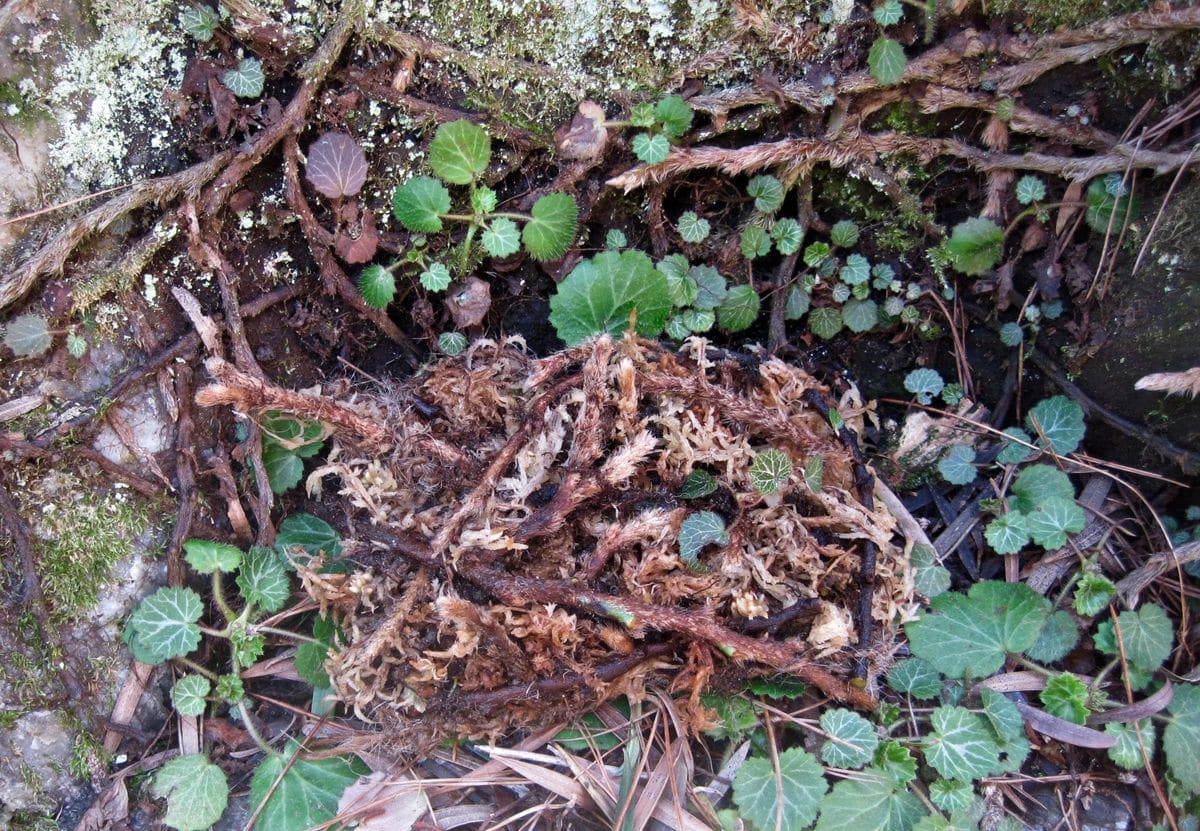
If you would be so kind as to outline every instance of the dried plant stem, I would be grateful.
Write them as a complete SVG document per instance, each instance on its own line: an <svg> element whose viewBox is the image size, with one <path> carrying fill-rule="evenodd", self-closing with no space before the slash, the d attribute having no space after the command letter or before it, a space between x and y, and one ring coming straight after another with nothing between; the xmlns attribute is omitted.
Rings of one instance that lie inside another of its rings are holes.
<svg viewBox="0 0 1200 831"><path fill-rule="evenodd" d="M1025 170L1046 173L1069 179L1087 180L1103 174L1134 168L1148 169L1160 175L1196 164L1199 160L1189 152L1167 152L1139 149L1125 143L1115 145L1106 153L1085 157L1066 157L1037 153L1009 154L983 150L957 140L915 136L886 132L873 134L851 133L837 139L803 138L761 143L740 148L705 146L673 149L664 161L654 165L642 165L607 181L610 186L623 188L626 192L694 170L715 169L727 175L734 176L784 164L807 162L826 162L838 167L860 164L874 164L881 154L910 153L925 163L942 156L962 159L978 171L985 173L1001 170Z"/></svg>
<svg viewBox="0 0 1200 831"><path fill-rule="evenodd" d="M728 629L707 613L653 605L590 590L569 582L523 577L477 562L475 557L466 556L455 569L459 575L506 604L521 606L531 602L561 605L620 622L633 631L646 629L677 634L694 641L704 642L737 660L751 661L794 674L816 686L832 698L869 710L876 706L875 699L864 691L836 678L827 670L801 657L799 644L755 639ZM421 564L440 569L445 568L431 544L412 534L388 534L389 541L399 553Z"/></svg>

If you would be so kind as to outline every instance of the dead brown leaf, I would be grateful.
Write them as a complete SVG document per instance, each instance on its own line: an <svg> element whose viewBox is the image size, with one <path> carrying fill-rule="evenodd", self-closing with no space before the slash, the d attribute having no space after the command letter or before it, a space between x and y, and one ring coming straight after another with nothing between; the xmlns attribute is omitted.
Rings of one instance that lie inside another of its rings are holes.
<svg viewBox="0 0 1200 831"><path fill-rule="evenodd" d="M556 144L561 155L567 159L586 160L595 159L603 152L608 140L608 132L605 126L606 116L602 107L591 100L582 102L570 123L556 131Z"/></svg>
<svg viewBox="0 0 1200 831"><path fill-rule="evenodd" d="M472 276L451 286L447 293L446 305L458 328L462 329L478 325L483 321L490 309L491 301L490 285L477 277Z"/></svg>

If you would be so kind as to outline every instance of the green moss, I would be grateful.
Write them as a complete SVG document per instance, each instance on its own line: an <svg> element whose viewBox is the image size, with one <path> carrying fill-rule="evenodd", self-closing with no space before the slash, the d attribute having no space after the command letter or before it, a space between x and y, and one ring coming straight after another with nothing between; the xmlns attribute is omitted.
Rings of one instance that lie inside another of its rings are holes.
<svg viewBox="0 0 1200 831"><path fill-rule="evenodd" d="M890 161L890 173L905 192L899 204L867 178L855 175L843 169L819 167L814 174L819 210L831 217L852 219L868 226L868 236L874 243L875 253L909 254L925 246L925 224L933 221L933 217L919 210L920 202L910 188L926 180L931 174L914 160L897 158Z"/></svg>
<svg viewBox="0 0 1200 831"><path fill-rule="evenodd" d="M1014 15L1029 22L1029 27L1035 32L1046 32L1061 26L1078 27L1112 15L1142 10L1148 6L1143 0L1059 0L991 0L984 4L985 11L991 16L1003 16Z"/></svg>
<svg viewBox="0 0 1200 831"><path fill-rule="evenodd" d="M60 831L61 827L53 817L48 815L25 812L21 812L14 815L9 821L8 827L14 831Z"/></svg>
<svg viewBox="0 0 1200 831"><path fill-rule="evenodd" d="M17 82L12 80L0 81L0 122L8 123L21 130L28 130L49 116L49 112L37 104L27 101L20 91ZM14 108L15 112L9 112L10 107Z"/></svg>
<svg viewBox="0 0 1200 831"><path fill-rule="evenodd" d="M112 566L118 561L132 555L135 538L149 526L149 512L139 500L120 492L99 496L91 492L83 492L73 501L65 505L51 504L46 506L38 524L43 539L38 543L39 568L44 593L50 604L52 616L56 621L66 620L97 602L99 590L109 578Z"/></svg>

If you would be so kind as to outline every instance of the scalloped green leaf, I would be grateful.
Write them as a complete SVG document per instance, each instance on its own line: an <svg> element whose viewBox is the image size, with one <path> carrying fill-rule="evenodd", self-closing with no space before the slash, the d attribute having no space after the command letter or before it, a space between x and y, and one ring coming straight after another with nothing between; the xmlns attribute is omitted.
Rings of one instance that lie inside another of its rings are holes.
<svg viewBox="0 0 1200 831"><path fill-rule="evenodd" d="M866 257L855 253L847 256L844 264L839 271L839 279L847 285L854 286L867 283L870 277L870 264Z"/></svg>
<svg viewBox="0 0 1200 831"><path fill-rule="evenodd" d="M179 26L186 33L199 42L208 42L212 38L219 23L219 18L216 12L207 5L197 4L188 7L179 13L178 20Z"/></svg>
<svg viewBox="0 0 1200 831"><path fill-rule="evenodd" d="M685 309L680 316L680 320L689 331L695 333L701 333L709 331L714 325L716 321L716 314L712 309Z"/></svg>
<svg viewBox="0 0 1200 831"><path fill-rule="evenodd" d="M1015 704L1003 694L984 686L981 690L981 700L984 716L1000 740L1011 741L1024 736L1024 720Z"/></svg>
<svg viewBox="0 0 1200 831"><path fill-rule="evenodd" d="M234 546L210 540L190 539L183 543L186 561L197 573L210 574L215 571L232 572L240 567L244 552Z"/></svg>
<svg viewBox="0 0 1200 831"><path fill-rule="evenodd" d="M714 543L722 545L728 543L728 535L723 518L717 513L710 511L703 511L690 514L682 522L678 537L681 558L690 565L696 565L699 553L707 546Z"/></svg>
<svg viewBox="0 0 1200 831"><path fill-rule="evenodd" d="M291 741L286 753L265 758L255 770L251 779L249 803L252 811L261 810L256 827L259 831L299 831L325 825L336 816L338 803L345 789L360 777L369 773L369 769L354 755L312 760L297 757L288 768L289 761L299 752L299 743ZM279 784L271 791L277 779Z"/></svg>
<svg viewBox="0 0 1200 831"><path fill-rule="evenodd" d="M778 776L770 759L754 756L747 759L738 770L733 783L733 797L741 816L763 830L775 828L778 820L784 829L800 829L808 827L816 817L821 798L828 788L822 767L812 755L799 748L791 748L778 754Z"/></svg>
<svg viewBox="0 0 1200 831"><path fill-rule="evenodd" d="M999 340L1006 346L1015 348L1021 344L1025 338L1025 334L1023 329L1019 323L1015 322L1007 322L1001 326L999 333Z"/></svg>
<svg viewBox="0 0 1200 831"><path fill-rule="evenodd" d="M1075 588L1073 599L1073 606L1076 612L1084 617L1092 617L1098 614L1107 607L1109 603L1117 594L1117 589L1114 583L1103 575L1085 571L1081 576Z"/></svg>
<svg viewBox="0 0 1200 831"><path fill-rule="evenodd" d="M781 451L775 448L770 448L760 453L756 454L751 463L749 470L752 486L763 495L769 495L778 491L787 481L793 471L793 466L789 457Z"/></svg>
<svg viewBox="0 0 1200 831"><path fill-rule="evenodd" d="M779 219L772 227L770 234L775 243L777 250L785 256L796 254L799 250L804 238L804 231L799 222L790 218Z"/></svg>
<svg viewBox="0 0 1200 831"><path fill-rule="evenodd" d="M666 135L675 139L680 138L687 133L691 126L693 118L693 108L681 96L669 95L656 102L654 109L654 116Z"/></svg>
<svg viewBox="0 0 1200 831"><path fill-rule="evenodd" d="M1057 610L1047 618L1037 639L1033 645L1024 651L1031 660L1046 664L1052 663L1059 660L1069 653L1078 643L1080 635L1078 627L1070 614L1062 610Z"/></svg>
<svg viewBox="0 0 1200 831"><path fill-rule="evenodd" d="M984 610L960 593L945 593L931 600L932 612L906 624L905 629L913 654L929 662L937 670L948 677L985 677L994 673L1003 665L1006 655L998 620L986 614Z"/></svg>
<svg viewBox="0 0 1200 831"><path fill-rule="evenodd" d="M785 191L779 179L770 175L759 175L750 179L747 185L747 194L754 199L755 209L766 214L775 213L783 203L785 196Z"/></svg>
<svg viewBox="0 0 1200 831"><path fill-rule="evenodd" d="M1111 222L1114 234L1119 233L1125 224L1138 216L1139 202L1136 195L1129 193L1127 185L1122 183L1122 174L1112 173L1092 181L1086 193L1087 210L1085 216L1086 224L1094 231L1101 234L1107 233Z"/></svg>
<svg viewBox="0 0 1200 831"><path fill-rule="evenodd" d="M900 0L885 0L873 9L873 18L879 25L885 27L894 25L899 22L903 17L904 12Z"/></svg>
<svg viewBox="0 0 1200 831"><path fill-rule="evenodd" d="M438 340L438 348L445 354L449 356L457 356L467 349L468 343L466 336L459 332L449 331L440 334Z"/></svg>
<svg viewBox="0 0 1200 831"><path fill-rule="evenodd" d="M879 320L878 307L874 301L869 299L851 299L844 304L841 311L843 321L847 329L856 333L866 332L876 326Z"/></svg>
<svg viewBox="0 0 1200 831"><path fill-rule="evenodd" d="M793 286L789 291L785 308L785 320L797 320L801 318L809 311L811 303L811 295L800 286Z"/></svg>
<svg viewBox="0 0 1200 831"><path fill-rule="evenodd" d="M941 393L945 385L941 375L936 370L929 368L919 368L909 372L905 377L904 386L907 391L917 396L918 403L929 405L933 397Z"/></svg>
<svg viewBox="0 0 1200 831"><path fill-rule="evenodd" d="M942 687L942 677L931 664L921 658L909 658L898 662L889 671L887 675L888 686L898 693L909 695L919 700L931 700L937 697Z"/></svg>
<svg viewBox="0 0 1200 831"><path fill-rule="evenodd" d="M1048 680L1039 697L1047 712L1057 717L1076 724L1084 724L1089 713L1087 704L1088 696L1088 688L1078 677L1067 671L1054 676Z"/></svg>
<svg viewBox="0 0 1200 831"><path fill-rule="evenodd" d="M266 612L271 613L282 609L291 595L291 589L286 566L278 553L273 549L255 546L251 548L245 557L236 580L240 592L247 601L253 603Z"/></svg>
<svg viewBox="0 0 1200 831"><path fill-rule="evenodd" d="M821 758L829 765L840 768L855 769L863 767L871 760L879 743L879 738L870 722L858 714L845 709L827 709L820 717L820 727L828 735L821 749Z"/></svg>
<svg viewBox="0 0 1200 831"><path fill-rule="evenodd" d="M810 310L808 316L808 326L813 333L824 340L829 340L838 334L843 327L841 310L836 307L823 307Z"/></svg>
<svg viewBox="0 0 1200 831"><path fill-rule="evenodd" d="M803 473L806 486L814 493L819 493L822 489L823 485L824 467L824 458L815 454L806 460Z"/></svg>
<svg viewBox="0 0 1200 831"><path fill-rule="evenodd" d="M820 817L814 831L909 831L926 812L919 800L906 789L896 787L894 776L887 771L870 768L860 778L838 782L820 803ZM783 825L788 829L805 827ZM759 826L769 828L775 826Z"/></svg>
<svg viewBox="0 0 1200 831"><path fill-rule="evenodd" d="M803 258L805 265L811 268L817 268L832 256L832 250L829 245L823 242L814 242L805 247ZM857 233L857 226L855 226L855 233Z"/></svg>
<svg viewBox="0 0 1200 831"><path fill-rule="evenodd" d="M670 150L670 144L666 135L643 132L635 135L632 140L631 147L635 155L641 162L651 165L660 163L666 159Z"/></svg>
<svg viewBox="0 0 1200 831"><path fill-rule="evenodd" d="M687 211L680 216L676 225L681 237L686 243L697 244L704 241L709 235L711 231L711 226L708 220L700 217L694 211Z"/></svg>
<svg viewBox="0 0 1200 831"><path fill-rule="evenodd" d="M307 513L299 513L286 517L279 526L275 544L277 549L290 553L294 547L298 547L308 554L314 556L322 552L329 557L335 557L342 553L341 538L337 531L324 521L317 517Z"/></svg>
<svg viewBox="0 0 1200 831"><path fill-rule="evenodd" d="M954 226L950 239L945 242L945 249L950 256L951 264L957 271L970 276L978 276L994 267L999 261L1003 253L1004 239L1004 231L992 220L982 217L974 217Z"/></svg>
<svg viewBox="0 0 1200 831"><path fill-rule="evenodd" d="M1163 735L1163 747L1171 776L1187 793L1200 794L1200 687L1190 684L1177 684L1174 689L1173 699L1167 708L1170 718Z"/></svg>
<svg viewBox="0 0 1200 831"><path fill-rule="evenodd" d="M396 288L394 276L385 268L379 265L370 265L362 270L359 280L359 289L366 303L374 309L383 309L394 299Z"/></svg>
<svg viewBox="0 0 1200 831"><path fill-rule="evenodd" d="M167 762L155 774L151 787L153 797L167 800L167 812L162 818L162 823L179 831L203 831L218 822L228 805L229 787L224 772L204 755L198 753L178 757Z"/></svg>
<svg viewBox="0 0 1200 831"><path fill-rule="evenodd" d="M570 249L575 237L578 215L578 207L573 196L563 193L552 193L541 196L535 203L531 211L532 219L526 223L522 231L522 240L526 249L533 258L540 261L556 260Z"/></svg>
<svg viewBox="0 0 1200 831"><path fill-rule="evenodd" d="M719 307L724 300L728 292L726 280L714 267L702 265L691 267L689 273L697 285L698 289L693 305L696 309L705 309L714 310Z"/></svg>
<svg viewBox="0 0 1200 831"><path fill-rule="evenodd" d="M833 245L842 248L848 248L854 246L859 239L860 231L858 224L850 220L842 220L835 223L830 230L830 238ZM814 266L819 264L826 258L822 258L816 264L808 263ZM806 263L808 259L806 250Z"/></svg>
<svg viewBox="0 0 1200 831"><path fill-rule="evenodd" d="M447 266L440 262L432 262L419 274L419 282L426 290L436 293L444 291L448 288L452 281L452 276Z"/></svg>
<svg viewBox="0 0 1200 831"><path fill-rule="evenodd" d="M688 474L679 493L679 499L695 499L710 495L718 489L718 482L709 472L697 467Z"/></svg>
<svg viewBox="0 0 1200 831"><path fill-rule="evenodd" d="M743 228L740 237L740 249L743 256L747 259L753 259L764 256L770 252L772 243L768 232L763 228L757 225L751 224Z"/></svg>
<svg viewBox="0 0 1200 831"><path fill-rule="evenodd" d="M410 179L395 190L393 194L393 214L408 230L421 233L433 233L441 231L443 227L441 215L449 213L451 208L451 199L449 191L438 179L426 176L418 176Z"/></svg>
<svg viewBox="0 0 1200 831"><path fill-rule="evenodd" d="M434 173L444 181L461 185L469 184L478 178L486 169L491 157L491 141L487 132L479 126L461 119L440 125L429 147L429 162Z"/></svg>
<svg viewBox="0 0 1200 831"><path fill-rule="evenodd" d="M264 442L262 455L263 464L272 492L276 494L282 494L299 484L303 474L303 461L297 453L273 442Z"/></svg>
<svg viewBox="0 0 1200 831"><path fill-rule="evenodd" d="M1072 499L1061 497L1054 497L1041 501L1034 510L1025 515L1026 528L1035 543L1048 550L1058 549L1066 545L1068 534L1075 534L1083 530L1086 520L1083 509Z"/></svg>
<svg viewBox="0 0 1200 831"><path fill-rule="evenodd" d="M759 313L761 302L757 293L750 285L740 285L729 289L716 312L718 323L723 330L730 332L742 331L752 325L757 318Z"/></svg>
<svg viewBox="0 0 1200 831"><path fill-rule="evenodd" d="M974 465L976 454L975 449L969 445L957 444L951 446L939 461L937 466L940 474L948 483L956 485L965 485L974 481L977 477L977 471Z"/></svg>
<svg viewBox="0 0 1200 831"><path fill-rule="evenodd" d="M1008 653L1020 653L1030 648L1036 641L1050 613L1050 602L1023 583L1011 583L995 580L985 580L971 586L968 592L969 599L980 609L981 613L995 619L999 625L1002 646Z"/></svg>
<svg viewBox="0 0 1200 831"><path fill-rule="evenodd" d="M1116 738L1116 743L1106 751L1112 761L1120 767L1127 770L1136 770L1144 767L1144 759L1141 747L1145 745L1147 756L1152 759L1155 753L1156 741L1156 729L1154 723L1148 719L1127 723L1107 723L1103 732ZM1140 733L1142 745L1138 739Z"/></svg>
<svg viewBox="0 0 1200 831"><path fill-rule="evenodd" d="M1011 488L1013 496L1012 501L1015 508L1023 513L1031 513L1044 501L1056 498L1073 499L1075 494L1074 487L1066 474L1052 465L1039 464L1026 467L1018 475Z"/></svg>
<svg viewBox="0 0 1200 831"><path fill-rule="evenodd" d="M605 251L579 263L559 286L551 301L550 319L561 339L569 346L605 332L618 337L627 328L631 311L637 310L637 332L646 337L654 337L661 331L672 308L669 289L666 278L643 252L635 250Z"/></svg>
<svg viewBox="0 0 1200 831"><path fill-rule="evenodd" d="M914 545L910 558L913 573L914 587L917 592L929 599L939 596L950 588L951 580L949 571L942 565L934 548L925 544L919 543Z"/></svg>
<svg viewBox="0 0 1200 831"><path fill-rule="evenodd" d="M929 718L932 729L925 742L925 756L928 763L940 774L947 779L971 782L989 775L999 767L999 749L988 727L981 717L962 707L937 707Z"/></svg>
<svg viewBox="0 0 1200 831"><path fill-rule="evenodd" d="M124 631L124 639L136 659L146 664L156 664L189 654L199 646L201 634L198 624L203 608L199 595L190 589L164 587L142 600L132 613Z"/></svg>
<svg viewBox="0 0 1200 831"><path fill-rule="evenodd" d="M868 53L868 65L871 75L881 84L885 86L894 85L901 81L907 68L907 59L900 43L890 38L880 37L873 43Z"/></svg>
<svg viewBox="0 0 1200 831"><path fill-rule="evenodd" d="M1035 451L1025 445L1004 439L1002 448L995 458L999 464L1019 464L1026 461L1032 457ZM1032 444L1032 437L1024 430L1018 427L1010 427L1003 430L1004 435Z"/></svg>
<svg viewBox="0 0 1200 831"><path fill-rule="evenodd" d="M203 715L207 706L206 697L211 689L211 683L206 677L193 673L182 677L172 686L171 695L172 704L177 712L185 716L196 717Z"/></svg>
<svg viewBox="0 0 1200 831"><path fill-rule="evenodd" d="M470 200L472 211L478 214L490 214L495 210L498 203L498 197L496 192L491 188L484 186L478 186L471 192Z"/></svg>
<svg viewBox="0 0 1200 831"><path fill-rule="evenodd" d="M18 357L32 357L40 355L47 351L52 343L52 337L49 331L47 319L42 315L27 313L18 316L10 321L4 328L4 344Z"/></svg>
<svg viewBox="0 0 1200 831"><path fill-rule="evenodd" d="M1171 654L1174 638L1174 626L1163 608L1155 603L1143 603L1139 610L1121 612L1118 618L1126 658L1139 669L1147 673L1155 672Z"/></svg>
<svg viewBox="0 0 1200 831"><path fill-rule="evenodd" d="M236 67L224 73L222 77L222 82L236 97L251 99L260 96L264 88L265 77L260 59L247 57L242 59Z"/></svg>
<svg viewBox="0 0 1200 831"><path fill-rule="evenodd" d="M1085 430L1083 411L1075 402L1064 396L1054 396L1041 401L1030 410L1025 419L1025 426L1032 435L1044 436L1056 453L1063 455L1073 452L1078 447L1084 436Z"/></svg>
<svg viewBox="0 0 1200 831"><path fill-rule="evenodd" d="M497 217L491 221L481 234L480 242L489 255L500 258L507 257L517 252L520 247L520 232L515 222L507 217Z"/></svg>
<svg viewBox="0 0 1200 831"><path fill-rule="evenodd" d="M975 798L974 789L968 782L940 779L930 784L929 789L930 800L941 810L949 812L962 811L970 807Z"/></svg>
<svg viewBox="0 0 1200 831"><path fill-rule="evenodd" d="M1036 175L1026 175L1017 181L1015 192L1017 200L1021 205L1028 205L1036 201L1044 201L1046 194L1046 186L1044 181Z"/></svg>

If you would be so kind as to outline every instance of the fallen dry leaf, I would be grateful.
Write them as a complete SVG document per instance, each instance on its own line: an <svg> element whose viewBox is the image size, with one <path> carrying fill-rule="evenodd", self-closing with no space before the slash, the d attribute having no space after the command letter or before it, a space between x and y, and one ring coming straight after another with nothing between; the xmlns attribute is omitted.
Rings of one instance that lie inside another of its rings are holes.
<svg viewBox="0 0 1200 831"><path fill-rule="evenodd" d="M490 285L481 279L472 276L451 286L447 293L446 305L455 322L457 328L462 329L480 324L488 313L491 304Z"/></svg>
<svg viewBox="0 0 1200 831"><path fill-rule="evenodd" d="M338 803L337 816L349 824L356 823L360 831L409 831L421 817L429 811L429 804L418 781L404 774L390 775L382 771L378 771L363 777L346 789Z"/></svg>
<svg viewBox="0 0 1200 831"><path fill-rule="evenodd" d="M608 132L605 126L606 116L602 107L592 101L584 101L579 105L578 109L569 125L556 131L556 142L560 154L567 159L585 160L596 159L603 151L608 141Z"/></svg>

